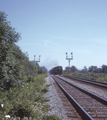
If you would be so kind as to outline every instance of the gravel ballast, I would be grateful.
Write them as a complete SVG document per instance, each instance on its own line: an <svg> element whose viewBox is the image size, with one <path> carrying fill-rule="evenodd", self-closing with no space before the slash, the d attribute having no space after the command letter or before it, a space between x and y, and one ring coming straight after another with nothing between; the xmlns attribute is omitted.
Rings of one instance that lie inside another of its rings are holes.
<svg viewBox="0 0 107 120"><path fill-rule="evenodd" d="M76 85L83 88L84 89L88 90L88 91L93 93L103 98L107 99L107 89L103 89L99 87L95 87L95 85L83 83L78 81L67 78L66 78L59 76L60 78L64 78L63 79Z"/></svg>
<svg viewBox="0 0 107 120"><path fill-rule="evenodd" d="M46 83L49 84L51 84L51 86L49 86L49 93L48 91L45 95L45 97L49 99L51 101L46 102L47 105L50 105L51 110L46 114L48 115L57 115L60 119L64 120L68 120L68 118L66 114L66 112L63 106L63 104L59 96L58 95L58 94L54 85L55 84L56 84L54 80L49 76L46 78Z"/></svg>

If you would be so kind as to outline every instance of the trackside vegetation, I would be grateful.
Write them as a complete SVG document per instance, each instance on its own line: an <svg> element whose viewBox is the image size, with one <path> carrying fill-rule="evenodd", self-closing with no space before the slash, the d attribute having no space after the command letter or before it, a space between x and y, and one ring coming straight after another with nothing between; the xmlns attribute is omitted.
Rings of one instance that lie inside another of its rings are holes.
<svg viewBox="0 0 107 120"><path fill-rule="evenodd" d="M64 75L68 75L68 71L69 71L69 75L75 77L88 79L100 81L105 82L107 82L107 65L102 65L101 68L99 68L96 66L91 66L88 68L85 66L82 70L78 70L75 66L70 67L70 70L67 66L66 69L63 73Z"/></svg>
<svg viewBox="0 0 107 120"><path fill-rule="evenodd" d="M39 75L35 76L33 83L32 81L28 83L23 84L20 88L20 89L17 87L11 88L7 91L1 92L2 94L1 93L2 102L4 105L3 109L2 107L1 110L1 117L4 117L6 115L10 115L12 117L16 116L17 117L23 118L24 117L30 117L35 118L39 120L42 119L42 115L43 117L48 110L48 106L44 105L44 103L48 100L43 96L44 94L43 90L46 89L45 91L48 91L48 87L46 86L45 85L45 80L44 78L48 75L44 74Z"/></svg>
<svg viewBox="0 0 107 120"><path fill-rule="evenodd" d="M22 51L19 46L15 45L20 39L21 37L19 33L14 30L16 29L12 27L10 22L7 20L7 16L5 12L0 11L0 119L4 119L7 116L12 118L13 117L18 117L22 118L26 117L37 120L43 120L41 119L50 120L56 120L60 119L56 116L46 116L47 111L49 110L49 106L44 104L48 99L44 97L44 94L49 91L48 90L49 85L44 84L46 83L45 79L47 76L46 71L48 70L44 67L45 66L41 67L39 65L34 63L34 62L29 60L28 53L22 52Z"/></svg>
<svg viewBox="0 0 107 120"><path fill-rule="evenodd" d="M107 74L103 73L97 73L89 72L81 73L77 71L75 72L74 72L70 74L69 75L73 77L83 78L87 79L100 81L105 82L107 82Z"/></svg>

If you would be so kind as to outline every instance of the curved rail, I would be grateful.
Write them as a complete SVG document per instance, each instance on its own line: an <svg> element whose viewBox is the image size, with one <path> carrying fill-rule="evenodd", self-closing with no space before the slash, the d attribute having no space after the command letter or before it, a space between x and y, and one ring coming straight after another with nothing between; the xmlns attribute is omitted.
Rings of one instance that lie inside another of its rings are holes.
<svg viewBox="0 0 107 120"><path fill-rule="evenodd" d="M69 76L62 76L65 77L79 81L91 84L101 87L106 88L107 90L107 83L106 82L102 82L93 80L85 79L78 78Z"/></svg>
<svg viewBox="0 0 107 120"><path fill-rule="evenodd" d="M55 79L51 76L60 88L63 92L69 101L74 107L79 114L83 120L95 120L84 110L74 98L62 87Z"/></svg>
<svg viewBox="0 0 107 120"><path fill-rule="evenodd" d="M55 76L62 80L76 88L83 92L87 94L98 101L107 106L107 100L95 94L84 89L73 84L65 80L64 80L61 78L57 76Z"/></svg>

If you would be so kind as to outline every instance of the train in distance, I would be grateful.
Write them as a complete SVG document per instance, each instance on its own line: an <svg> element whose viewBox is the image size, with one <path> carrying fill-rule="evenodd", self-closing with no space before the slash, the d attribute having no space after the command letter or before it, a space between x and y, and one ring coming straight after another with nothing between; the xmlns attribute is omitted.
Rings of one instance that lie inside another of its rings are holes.
<svg viewBox="0 0 107 120"><path fill-rule="evenodd" d="M57 66L55 67L50 70L49 71L50 74L57 75L61 75L63 70L62 66Z"/></svg>

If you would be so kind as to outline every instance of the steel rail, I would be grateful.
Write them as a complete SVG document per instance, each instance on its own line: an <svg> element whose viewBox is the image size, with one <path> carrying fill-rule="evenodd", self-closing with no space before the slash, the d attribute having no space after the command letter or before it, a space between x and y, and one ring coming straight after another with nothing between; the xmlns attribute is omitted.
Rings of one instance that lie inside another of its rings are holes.
<svg viewBox="0 0 107 120"><path fill-rule="evenodd" d="M107 82L103 82L90 79L83 78L75 77L65 75L61 75L63 76L73 78L77 79L90 81L99 83L104 84L106 84L107 86Z"/></svg>
<svg viewBox="0 0 107 120"><path fill-rule="evenodd" d="M62 91L69 101L73 106L79 114L83 120L95 120L84 110L74 98L62 87L55 79L51 76L57 84Z"/></svg>
<svg viewBox="0 0 107 120"><path fill-rule="evenodd" d="M107 83L97 81L93 80L87 80L86 82L86 79L77 78L68 76L62 76L65 77L79 81L91 84L102 87L107 89L107 88ZM99 84L97 83L102 83L100 84ZM103 84L103 85L100 85L102 84ZM106 84L105 86L104 84Z"/></svg>
<svg viewBox="0 0 107 120"><path fill-rule="evenodd" d="M88 95L95 99L103 104L107 106L107 99L105 99L95 94L84 89L73 84L65 80L64 80L61 78L57 76L55 76L62 80L76 88Z"/></svg>

